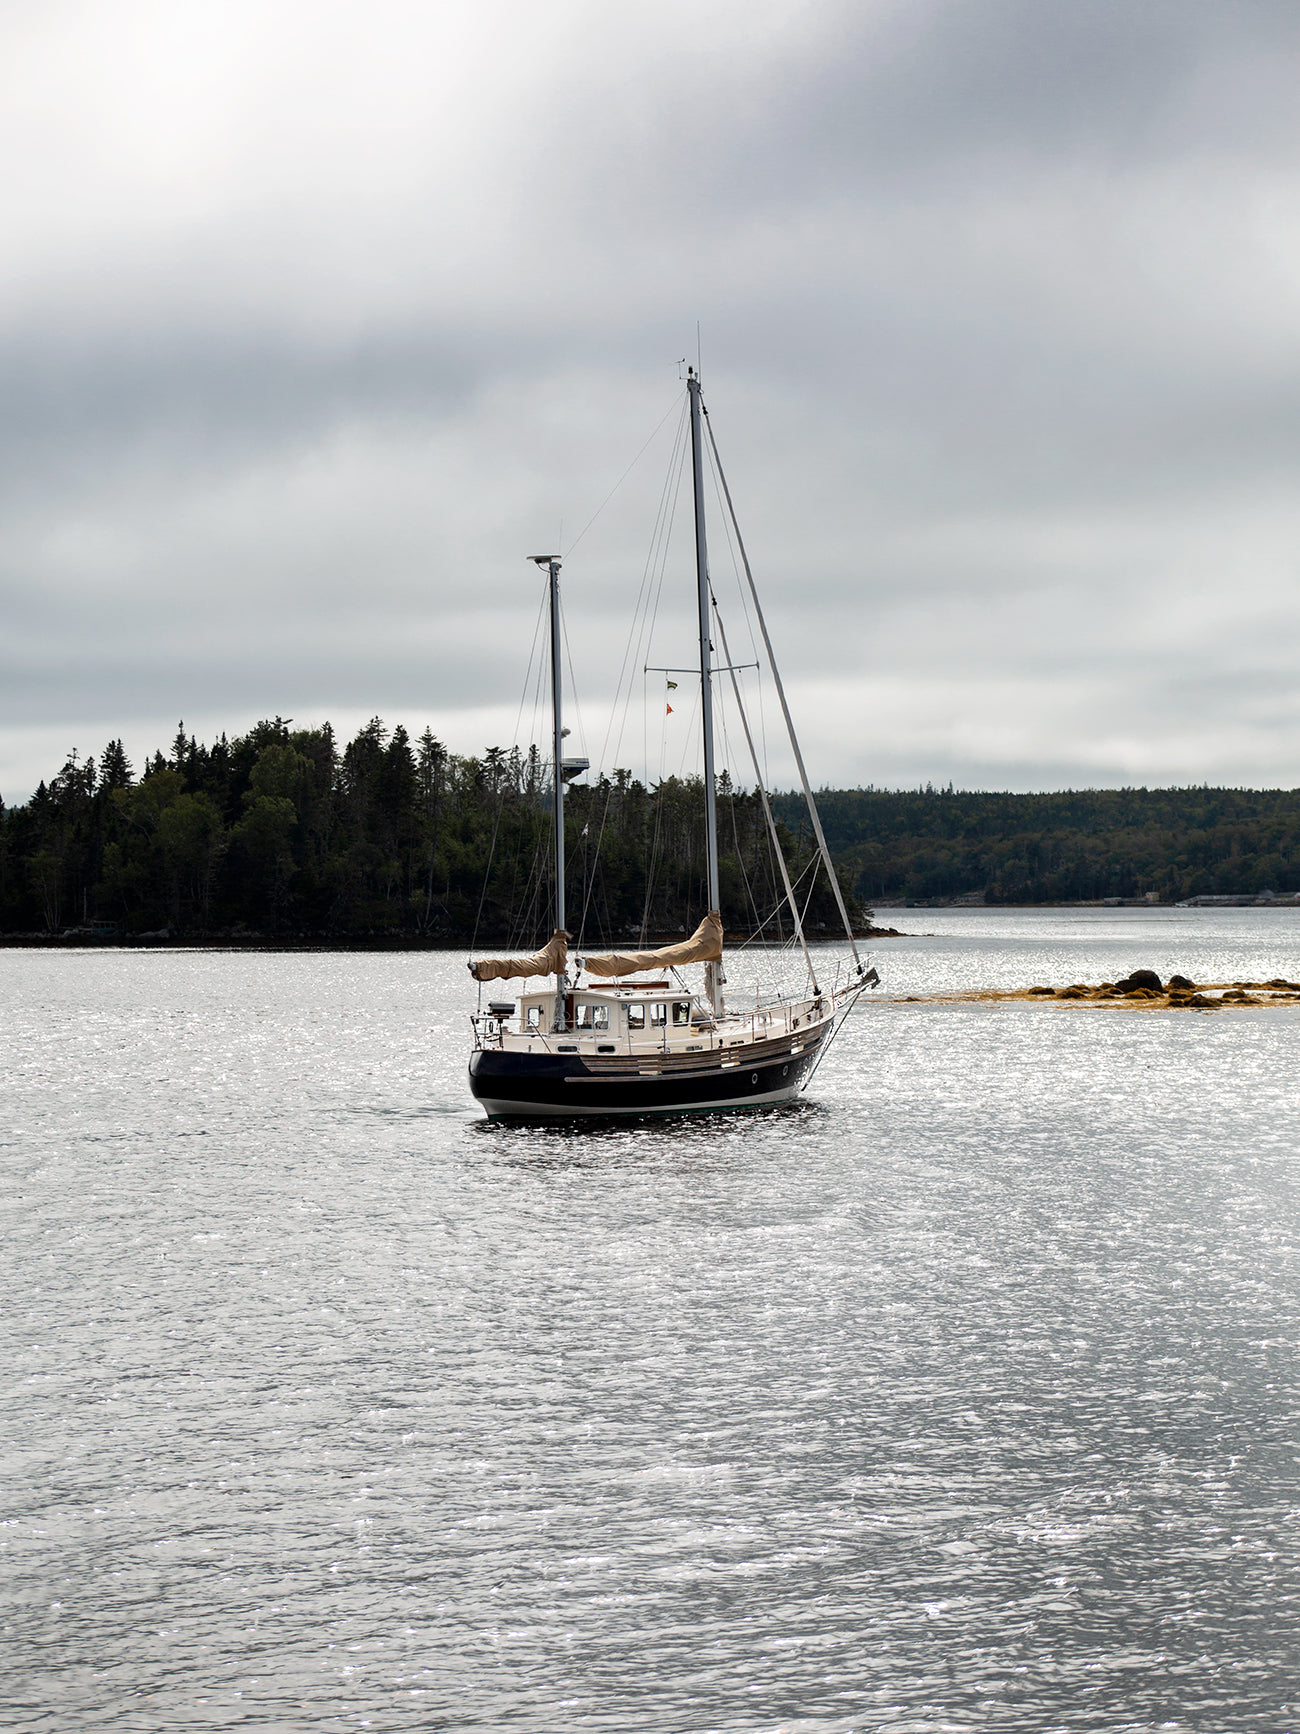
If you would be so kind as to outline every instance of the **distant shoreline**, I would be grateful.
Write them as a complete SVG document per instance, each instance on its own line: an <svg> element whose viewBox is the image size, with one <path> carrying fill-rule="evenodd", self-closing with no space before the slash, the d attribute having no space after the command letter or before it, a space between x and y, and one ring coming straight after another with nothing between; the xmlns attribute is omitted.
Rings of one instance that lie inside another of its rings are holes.
<svg viewBox="0 0 1300 1734"><path fill-rule="evenodd" d="M1208 895L1177 900L1156 900L1144 897L1012 902L988 902L970 897L922 899L899 903L877 902L877 909L889 912L901 912L958 909L987 913L1028 909L1234 909L1249 908L1272 909L1300 909L1300 895L1272 896L1238 895Z"/></svg>
<svg viewBox="0 0 1300 1734"><path fill-rule="evenodd" d="M95 935L85 932L0 934L0 950L109 951L192 950L201 951L291 953L446 953L481 955L519 950L518 939L488 936L471 943L463 939L425 939L409 936L353 936L241 934L187 934ZM1243 897L1199 900L1178 904L1149 902L1143 899L1011 904L979 904L959 899L879 906L884 913L917 914L958 910L968 913L1011 915L1031 910L1130 909L1152 912L1196 908L1201 910L1300 909L1300 899L1256 899ZM853 931L856 940L925 938L923 933L874 924ZM782 949L788 941L764 942L729 933L726 937L729 947L766 950ZM679 935L669 933L622 941L653 946L672 943ZM807 936L813 945L843 943L837 935L818 933Z"/></svg>
<svg viewBox="0 0 1300 1734"><path fill-rule="evenodd" d="M464 940L422 939L405 936L332 937L297 935L146 934L97 936L85 933L37 934L0 934L0 949L112 951L136 951L189 949L227 952L376 953L431 952L482 955L519 949L519 941L501 937L480 939L472 945ZM861 940L891 937L914 937L895 928L873 927L855 930L854 938ZM730 943L750 949L781 949L783 942L764 943L727 936ZM650 936L647 945L671 944L677 935ZM812 944L836 943L836 937L821 934L809 936Z"/></svg>

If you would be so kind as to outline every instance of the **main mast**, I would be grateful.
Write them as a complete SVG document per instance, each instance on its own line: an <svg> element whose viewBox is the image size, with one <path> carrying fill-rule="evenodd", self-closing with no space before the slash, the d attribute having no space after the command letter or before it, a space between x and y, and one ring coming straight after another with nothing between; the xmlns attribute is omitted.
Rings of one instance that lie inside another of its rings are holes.
<svg viewBox="0 0 1300 1734"><path fill-rule="evenodd" d="M711 618L703 485L703 446L701 430L700 382L694 368L687 368L691 431L698 601L705 802L708 910L717 911L720 905L711 670ZM723 971L720 963L705 964L705 989L716 1016L723 1014Z"/></svg>
<svg viewBox="0 0 1300 1734"><path fill-rule="evenodd" d="M555 884L555 928L558 933L565 931L565 847L564 804L565 782L562 755L563 728L562 721L561 652L558 584L561 561L557 556L530 556L534 563L548 571L553 728L553 785ZM565 1029L565 996L567 988L566 974L562 970L556 974L556 991L554 1029Z"/></svg>

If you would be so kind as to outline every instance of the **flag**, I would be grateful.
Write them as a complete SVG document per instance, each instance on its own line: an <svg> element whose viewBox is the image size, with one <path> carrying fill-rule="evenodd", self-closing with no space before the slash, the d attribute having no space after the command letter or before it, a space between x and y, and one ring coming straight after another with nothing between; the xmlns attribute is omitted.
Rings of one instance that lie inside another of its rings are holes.
<svg viewBox="0 0 1300 1734"><path fill-rule="evenodd" d="M673 708L670 703L666 707L666 714L669 715L673 714Z"/></svg>
<svg viewBox="0 0 1300 1734"><path fill-rule="evenodd" d="M676 690L677 686L676 682L670 680L666 682L669 690Z"/></svg>

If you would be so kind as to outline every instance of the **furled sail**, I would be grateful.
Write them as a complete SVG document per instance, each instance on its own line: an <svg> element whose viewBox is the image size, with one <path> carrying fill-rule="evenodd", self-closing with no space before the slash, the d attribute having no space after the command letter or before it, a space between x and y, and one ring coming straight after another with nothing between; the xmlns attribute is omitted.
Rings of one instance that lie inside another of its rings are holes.
<svg viewBox="0 0 1300 1734"><path fill-rule="evenodd" d="M509 958L486 958L468 965L471 974L478 982L560 974L566 970L568 933L557 928L548 944L542 950L529 956Z"/></svg>
<svg viewBox="0 0 1300 1734"><path fill-rule="evenodd" d="M721 960L723 932L720 912L710 911L689 939L659 949L635 953L619 953L583 956L582 964L591 975L606 977L621 977L645 969L657 969L698 962L717 962Z"/></svg>

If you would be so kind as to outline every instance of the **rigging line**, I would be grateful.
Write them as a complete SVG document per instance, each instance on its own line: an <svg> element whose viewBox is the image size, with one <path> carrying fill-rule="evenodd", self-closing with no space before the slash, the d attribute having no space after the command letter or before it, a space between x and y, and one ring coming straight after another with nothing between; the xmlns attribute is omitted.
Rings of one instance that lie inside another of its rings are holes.
<svg viewBox="0 0 1300 1734"><path fill-rule="evenodd" d="M687 447L683 430L683 437L674 453L676 464L676 474L669 477L665 492L666 514L658 530L658 545L655 551L657 573L655 586L649 599L642 632L640 658L644 664L652 649L667 568L673 528L686 469L686 455Z"/></svg>
<svg viewBox="0 0 1300 1734"><path fill-rule="evenodd" d="M535 827L533 855L526 884L525 904L516 923L516 936L521 938L525 933L535 934L539 923L539 904L549 880L549 826L546 821L549 815L540 813L541 822Z"/></svg>
<svg viewBox="0 0 1300 1734"><path fill-rule="evenodd" d="M778 940L782 949L787 947L786 937L779 926L781 903L779 898L767 917L761 916L757 899L746 867L744 853L738 833L736 811L736 792L733 784L729 800L737 863L745 888L746 896L753 924L751 939L756 938L773 919L778 919ZM728 765L732 757L725 708L720 704L717 713ZM777 981L774 969L769 976L770 985L776 989ZM740 949L744 949L751 941L740 941ZM774 877L769 888L775 891ZM747 826L747 835L752 829L752 824ZM723 689L719 688L720 699Z"/></svg>
<svg viewBox="0 0 1300 1734"><path fill-rule="evenodd" d="M806 1090L826 1053L842 1029L847 1018L859 999L867 990L868 983L862 982L855 990L851 988L847 990L852 996L843 1007L837 1022L833 1022L832 1027L813 1065L805 1077L800 1087L801 1094Z"/></svg>
<svg viewBox="0 0 1300 1734"><path fill-rule="evenodd" d="M577 725L577 746L582 752L586 751L584 713L579 695L576 673L567 631L567 618L561 608L560 623L564 654L569 676L569 684L565 694L565 714L572 713Z"/></svg>
<svg viewBox="0 0 1300 1734"><path fill-rule="evenodd" d="M661 831L663 800L662 796L657 789L652 797L652 823L650 845L647 855L645 890L639 947L644 948L647 940L655 879L659 868L659 843Z"/></svg>
<svg viewBox="0 0 1300 1734"><path fill-rule="evenodd" d="M720 522L725 536L742 617L754 659L761 661L745 589L742 579L741 568L736 546L736 532L722 492L715 455L711 446L706 446L706 455Z"/></svg>
<svg viewBox="0 0 1300 1734"><path fill-rule="evenodd" d="M718 629L720 646L729 669L733 692L752 759L759 792L786 894L795 924L796 933L814 989L819 992L816 976L806 942L801 917L790 882L788 870L781 850L767 793L763 785L758 759L748 721L741 699L737 675L728 647L722 618L713 599L713 617Z"/></svg>
<svg viewBox="0 0 1300 1734"><path fill-rule="evenodd" d="M569 692L572 696L572 713L577 724L577 746L585 755L586 749L584 712L578 694L578 685L571 647L567 631L567 618L561 613L561 630L569 676ZM577 929L577 943L581 944L594 887L594 870L589 870L589 864L593 859L590 841L590 825L594 815L589 800L587 822L583 832L589 842L583 853L583 868L581 878L583 897ZM604 821L602 817L596 845L597 851L604 831ZM607 788L604 811L608 811L609 793Z"/></svg>
<svg viewBox="0 0 1300 1734"><path fill-rule="evenodd" d="M818 863L818 857L814 853L810 858L810 864L813 870L809 879L808 892L804 907L804 916L806 920L816 888L817 881L816 870Z"/></svg>
<svg viewBox="0 0 1300 1734"><path fill-rule="evenodd" d="M641 641L647 630L648 604L659 557L659 545L669 502L669 487L673 478L673 463L670 464L659 492L659 504L655 510L645 561L641 567L641 577L619 669L619 676L614 686L614 705L601 751L602 762L611 729L622 714L622 723L614 753L622 745L622 727L626 727L627 707L630 703L636 662L644 660L640 653ZM681 426L672 441L674 454L681 439ZM618 708L622 698L622 713ZM625 695L624 680L628 681Z"/></svg>
<svg viewBox="0 0 1300 1734"><path fill-rule="evenodd" d="M529 793L536 802L541 786L540 777L533 781L533 771L540 769L541 759L538 743L538 736L545 738L545 727L541 720L543 713L543 687L546 682L545 657L537 657L534 663L530 662L530 672L535 665L536 671L532 694L532 710L529 733L530 737L528 762L530 782ZM539 620L539 630L547 605L547 599L544 595Z"/></svg>
<svg viewBox="0 0 1300 1734"><path fill-rule="evenodd" d="M657 767L652 776L649 749L650 707L648 657L653 644L676 513L685 471L687 408L685 403L661 493L660 506L646 565L639 606L642 612L635 640L638 661L641 666L642 698L642 780L651 806L640 936L641 946L646 944L659 871L664 819L664 798L660 788L665 779L666 737L666 711L660 713ZM635 673L630 671L615 752L620 751L631 703Z"/></svg>
<svg viewBox="0 0 1300 1734"><path fill-rule="evenodd" d="M527 699L547 604L547 593L543 591L536 621L535 628L514 728L513 742L517 744L519 739L522 716Z"/></svg>
<svg viewBox="0 0 1300 1734"><path fill-rule="evenodd" d="M788 943L780 922L781 910L785 900L783 896L778 890L775 873L769 873L767 886L764 891L770 891L775 900L773 914L766 919L776 919L778 926L778 936L783 947ZM748 876L741 864L746 881L746 886L755 920L758 920L758 902L750 888ZM765 828L769 863L777 845L774 836ZM729 738L726 734L725 711L720 704L719 713L723 719L722 725L728 753L730 752ZM760 775L755 786L755 793L761 795L767 777ZM713 601L715 615L718 620L720 635L722 628L721 618L714 596ZM740 704L742 721L747 719L748 713L741 699ZM730 663L730 656L725 658Z"/></svg>
<svg viewBox="0 0 1300 1734"><path fill-rule="evenodd" d="M516 833L514 840L515 848L511 849L510 828L506 827L501 846L502 860L499 872L499 881L502 886L502 896L513 910L517 897L517 868L518 838ZM502 784L498 784L498 798L503 819L508 791Z"/></svg>
<svg viewBox="0 0 1300 1734"><path fill-rule="evenodd" d="M539 892L539 860L543 834L536 825L539 759L536 746L530 744L529 753L521 758L517 745L513 746L507 767L512 773L510 788L502 790L502 799L511 796L513 846L509 859L512 911L508 939L512 946L526 934L533 932L534 911ZM524 862L530 846L531 837L531 858L525 871Z"/></svg>
<svg viewBox="0 0 1300 1734"><path fill-rule="evenodd" d="M546 827L536 825L537 813L535 802L531 798L529 786L531 771L521 762L512 805L516 843L512 859L516 906L512 942L534 931L534 911L540 891L539 861Z"/></svg>
<svg viewBox="0 0 1300 1734"><path fill-rule="evenodd" d="M578 925L577 949L581 947L585 934L587 915L594 897L597 874L600 870L601 851L615 789L613 782L602 776L604 783L604 798L600 813L600 820L594 844L590 851L591 868L588 873L584 864L584 897ZM606 929L613 932L606 905Z"/></svg>
<svg viewBox="0 0 1300 1734"><path fill-rule="evenodd" d="M737 864L745 887L746 897L752 920L756 929L761 928L762 922L756 898L752 888L739 836L736 813L736 795L733 787L729 797L733 835Z"/></svg>
<svg viewBox="0 0 1300 1734"><path fill-rule="evenodd" d="M549 875L549 817L542 804L542 761L535 744L530 747L522 829L532 831L532 856L525 882L523 903L516 916L514 930L516 939L536 932L536 906ZM524 845L521 837L521 857Z"/></svg>
<svg viewBox="0 0 1300 1734"><path fill-rule="evenodd" d="M641 947L646 944L650 926L650 919L661 863L665 816L665 797L663 791L665 782L666 734L666 714L661 714L658 762L652 798L652 826L646 873L646 885L641 928ZM648 670L644 677L648 689Z"/></svg>
<svg viewBox="0 0 1300 1734"><path fill-rule="evenodd" d="M683 402L659 496L634 608L615 688L614 707L601 749L601 764L605 758L611 728L620 723L614 752L621 751L622 737L633 692L633 670L637 661L644 662L643 646L654 627L652 597L657 589L657 577L673 522L674 500L686 436L686 406Z"/></svg>
<svg viewBox="0 0 1300 1734"><path fill-rule="evenodd" d="M601 816L594 846L591 850L591 871L587 871L584 858L584 895L578 923L576 949L580 949L585 935L586 919L594 894L596 874L614 786L606 780ZM592 821L588 818L588 830Z"/></svg>
<svg viewBox="0 0 1300 1734"><path fill-rule="evenodd" d="M523 885L517 901L514 920L512 924L510 941L512 948L522 934L529 930L537 896L535 885L536 852L523 881Z"/></svg>
<svg viewBox="0 0 1300 1734"><path fill-rule="evenodd" d="M857 966L863 968L837 874L830 855L798 742L752 572L706 410L705 424L736 537L773 677L821 855Z"/></svg>
<svg viewBox="0 0 1300 1734"><path fill-rule="evenodd" d="M645 561L617 679L613 703L601 750L600 761L602 765L607 761L610 735L617 721L619 725L614 747L615 758L621 750L623 733L632 696L635 662L644 658L635 655L645 631L647 594L656 568L674 476L680 472L679 453L683 445L687 420L687 405L683 403L678 426L676 430L668 468L665 473ZM624 697L624 678L629 682Z"/></svg>
<svg viewBox="0 0 1300 1734"><path fill-rule="evenodd" d="M811 872L815 873L818 862L816 854L810 856L793 881L794 887L798 889Z"/></svg>
<svg viewBox="0 0 1300 1734"><path fill-rule="evenodd" d="M498 798L488 859L484 869L484 873L471 941L471 952L476 948L480 922L489 884L492 863L495 853L502 809L502 802Z"/></svg>
<svg viewBox="0 0 1300 1734"><path fill-rule="evenodd" d="M714 497L719 509L718 516L724 531L743 622L758 672L759 696L757 707L757 722L762 764L762 780L766 786L771 786L770 758L766 732L767 713L762 694L762 679L763 661L755 635L754 623L742 578L736 543L738 532L723 496L723 487L710 430L710 443L706 448L710 476L713 483Z"/></svg>
<svg viewBox="0 0 1300 1734"><path fill-rule="evenodd" d="M602 923L599 906L593 914L593 923L597 928L597 944L601 943L600 932L609 933L608 908L608 894L605 888L598 847L592 848L589 835L584 850L584 881L588 888L578 929L575 951L584 950L587 911L594 900L597 880L601 881L606 909L606 918ZM603 943L609 943L607 938Z"/></svg>
<svg viewBox="0 0 1300 1734"><path fill-rule="evenodd" d="M631 473L679 403L678 394L674 394L672 402L623 473L579 534L562 556L566 560L592 527Z"/></svg>
<svg viewBox="0 0 1300 1734"><path fill-rule="evenodd" d="M642 665L643 678L647 673L646 664L653 645L666 571L673 527L684 475L686 446L684 439L674 453L675 475L670 474L665 491L665 515L657 529L657 545L652 551L654 564L650 572L655 581L653 591L648 592L637 644L637 659ZM616 751L621 748L623 721L616 745ZM630 705L632 687L629 679L627 706Z"/></svg>
<svg viewBox="0 0 1300 1734"><path fill-rule="evenodd" d="M686 769L687 755L693 752L698 754L700 746L698 738L700 730L697 724L703 696L698 692L686 717L685 737L683 741L676 774L683 779L689 774ZM697 757L692 765L698 765ZM665 712L665 725L667 720Z"/></svg>
<svg viewBox="0 0 1300 1734"><path fill-rule="evenodd" d="M737 944L729 946L730 951L744 951L759 941L763 932L777 918L777 909L774 910L763 920L753 935ZM780 949L787 950L792 948L792 942L785 940L784 935L779 935Z"/></svg>
<svg viewBox="0 0 1300 1734"><path fill-rule="evenodd" d="M770 762L770 750L766 732L767 707L763 694L763 668L760 660L756 673L756 678L759 690L758 712L759 718L759 730L765 778L771 781Z"/></svg>

